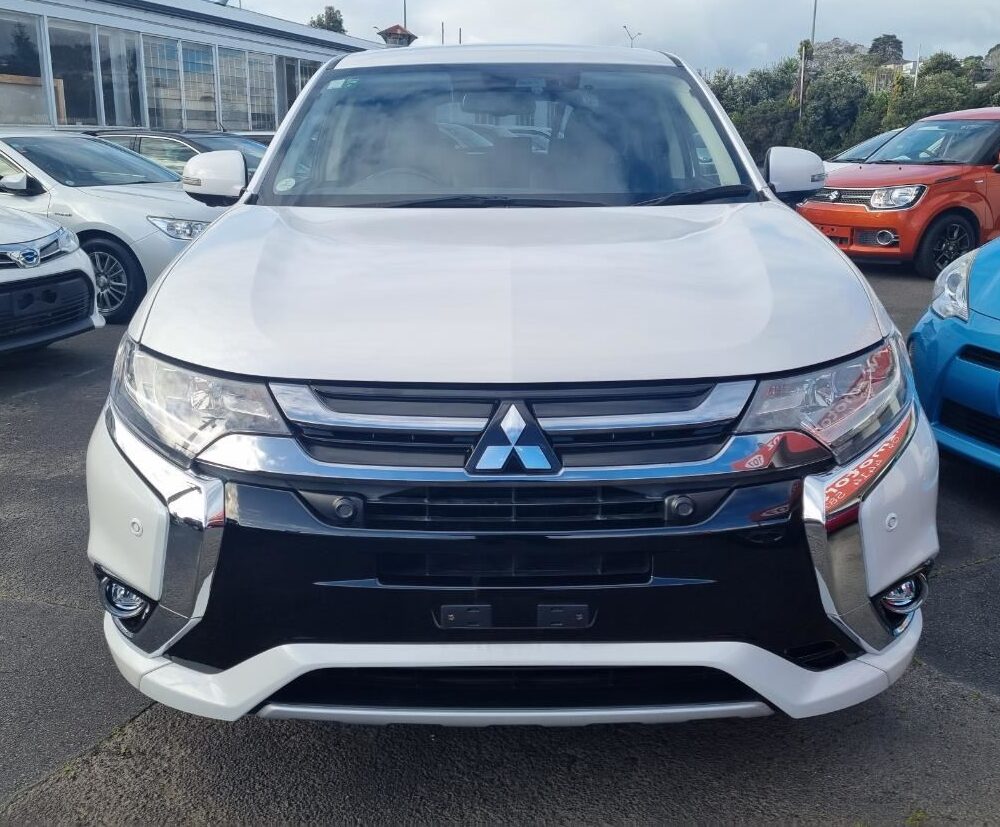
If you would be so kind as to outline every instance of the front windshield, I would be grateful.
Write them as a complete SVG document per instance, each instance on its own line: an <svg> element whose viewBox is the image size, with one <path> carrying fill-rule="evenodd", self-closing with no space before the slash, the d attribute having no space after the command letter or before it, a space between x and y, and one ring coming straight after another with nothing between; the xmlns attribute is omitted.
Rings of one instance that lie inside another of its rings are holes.
<svg viewBox="0 0 1000 827"><path fill-rule="evenodd" d="M241 152L246 160L248 172L252 175L262 160L266 147L258 142L251 139L233 135L219 135L217 136L199 136L198 141L213 151L220 150L236 150Z"/></svg>
<svg viewBox="0 0 1000 827"><path fill-rule="evenodd" d="M57 181L66 186L77 187L158 183L179 181L177 175L131 151L103 140L81 136L30 136L5 139L6 143Z"/></svg>
<svg viewBox="0 0 1000 827"><path fill-rule="evenodd" d="M895 132L891 131L880 134L861 142L830 159L834 162L864 162L892 136Z"/></svg>
<svg viewBox="0 0 1000 827"><path fill-rule="evenodd" d="M429 205L580 206L626 205L675 196L678 203L695 192L694 202L710 200L750 200L754 195L746 171L711 114L700 92L680 70L664 67L498 64L329 70L313 92L267 170L258 203L294 206L416 206L425 200Z"/></svg>
<svg viewBox="0 0 1000 827"><path fill-rule="evenodd" d="M993 120L931 120L918 122L892 138L868 159L868 163L936 164L983 164L991 154L995 155L1000 134L1000 122Z"/></svg>

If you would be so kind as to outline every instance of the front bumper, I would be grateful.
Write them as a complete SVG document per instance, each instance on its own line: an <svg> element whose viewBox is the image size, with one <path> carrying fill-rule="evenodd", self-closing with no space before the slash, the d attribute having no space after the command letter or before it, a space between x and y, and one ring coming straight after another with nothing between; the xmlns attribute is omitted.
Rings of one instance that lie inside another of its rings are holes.
<svg viewBox="0 0 1000 827"><path fill-rule="evenodd" d="M919 243L919 228L914 225L912 210L871 210L863 206L851 204L825 204L821 202L806 201L797 207L797 211L815 226L840 249L853 258L862 260L883 261L910 261L915 257ZM897 237L896 243L883 246L876 241L876 233L885 229Z"/></svg>
<svg viewBox="0 0 1000 827"><path fill-rule="evenodd" d="M968 322L952 319L942 319L928 311L911 334L909 343L918 393L939 444L950 451L1000 472L1000 321L973 311Z"/></svg>
<svg viewBox="0 0 1000 827"><path fill-rule="evenodd" d="M154 600L156 608L138 631L105 617L105 634L117 664L132 684L150 697L191 713L231 720L246 714L366 722L430 722L461 725L510 723L577 724L617 721L664 721L763 715L776 708L797 718L826 713L866 700L884 690L907 668L921 631L920 614L893 630L880 620L871 598L935 557L936 449L929 429L921 417L896 461L861 505L859 523L827 537L821 492L840 470L736 490L710 522L685 531L646 531L588 536L481 537L365 535L326 525L289 489L180 471L141 442L109 413L95 428L88 457L88 487L92 525L88 554L96 567ZM597 704L604 691L578 684L560 700L536 704L477 703L476 697L495 698L483 683L453 704L415 702L415 691L373 693L369 702L296 694L300 679L330 670L360 670L369 675L415 669L421 680L458 670L474 683L508 669L514 686L537 670L576 675L583 669L623 679L621 675L667 668L662 694L645 692L640 702ZM514 548L521 543L555 556L564 553L647 555L652 573L640 582L524 586L417 584L386 579L376 560L445 545L458 551ZM586 604L590 620L574 628L539 628L531 614L542 604ZM445 628L439 610L445 605L493 605L497 621L489 628ZM671 674L689 678L693 669L726 688L703 694L699 683L687 695L670 689Z"/></svg>

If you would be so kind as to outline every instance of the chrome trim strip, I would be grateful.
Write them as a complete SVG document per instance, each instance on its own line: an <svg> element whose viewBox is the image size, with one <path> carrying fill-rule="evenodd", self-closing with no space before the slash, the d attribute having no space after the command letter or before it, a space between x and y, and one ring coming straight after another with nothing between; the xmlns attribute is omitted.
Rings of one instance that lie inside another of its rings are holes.
<svg viewBox="0 0 1000 827"><path fill-rule="evenodd" d="M696 408L685 411L633 414L539 418L538 422L544 431L551 433L580 431L675 428L699 425L710 425L733 420L742 412L757 385L755 380L718 384Z"/></svg>
<svg viewBox="0 0 1000 827"><path fill-rule="evenodd" d="M261 718L315 720L372 725L401 724L426 724L469 727L504 725L578 726L613 723L671 723L720 718L750 718L770 715L774 712L767 704L759 701L656 707L633 706L629 707L548 709L544 708L520 709L483 709L344 707L312 705L270 704L264 706L258 713Z"/></svg>
<svg viewBox="0 0 1000 827"><path fill-rule="evenodd" d="M164 502L169 516L161 598L146 623L135 633L130 632L116 620L116 626L135 645L151 656L159 655L197 624L205 612L212 579L218 559L225 520L225 487L221 480L201 476L182 470L151 448L130 430L109 404L106 409L105 420L113 442L135 470Z"/></svg>
<svg viewBox="0 0 1000 827"><path fill-rule="evenodd" d="M199 463L225 470L278 477L371 481L388 481L400 483L466 483L487 484L516 482L576 482L660 480L719 476L747 473L736 468L751 457L780 434L733 435L715 456L703 461L667 464L605 467L565 467L553 474L470 474L465 468L445 468L370 466L324 463L310 456L294 438L232 434L222 437L202 452L197 459ZM766 470L766 466L752 470Z"/></svg>
<svg viewBox="0 0 1000 827"><path fill-rule="evenodd" d="M269 386L281 410L289 420L297 423L340 428L445 432L479 433L488 425L488 418L403 416L372 414L359 414L333 411L324 404L308 385L273 383Z"/></svg>

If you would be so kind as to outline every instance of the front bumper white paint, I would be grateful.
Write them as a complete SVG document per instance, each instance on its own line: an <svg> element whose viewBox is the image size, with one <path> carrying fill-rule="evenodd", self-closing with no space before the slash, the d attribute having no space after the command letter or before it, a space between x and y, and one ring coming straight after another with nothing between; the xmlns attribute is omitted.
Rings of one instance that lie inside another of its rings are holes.
<svg viewBox="0 0 1000 827"><path fill-rule="evenodd" d="M114 660L127 680L148 697L191 714L232 721L254 710L276 691L305 672L325 668L531 666L558 667L583 666L701 666L719 669L737 678L791 717L802 718L829 713L868 700L888 688L909 666L922 629L922 616L918 613L906 631L882 652L863 656L822 673L803 669L778 656L750 644L735 642L619 643L380 644L291 644L270 649L229 669L211 674L195 671L163 657L149 657L131 645L116 628L109 614L104 617L104 633ZM521 710L481 710L481 719L466 710L458 722L468 725L479 723L523 723ZM426 710L420 719L434 723L449 723L447 710L434 716ZM558 724L574 723L572 710L560 710ZM593 710L580 710L578 723L592 723ZM620 721L628 717L607 709L607 720ZM411 722L417 718L400 713L392 721ZM342 719L357 720L348 709ZM691 715L685 719L717 716ZM534 723L549 722L539 717Z"/></svg>

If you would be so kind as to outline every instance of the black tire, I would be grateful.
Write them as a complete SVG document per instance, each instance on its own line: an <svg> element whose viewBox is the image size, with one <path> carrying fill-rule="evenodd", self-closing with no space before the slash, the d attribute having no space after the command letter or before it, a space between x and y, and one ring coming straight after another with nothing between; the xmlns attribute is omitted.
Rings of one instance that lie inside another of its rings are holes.
<svg viewBox="0 0 1000 827"><path fill-rule="evenodd" d="M920 243L914 263L917 273L926 279L935 279L946 266L965 253L970 251L978 245L978 235L977 228L968 218L956 213L942 215L934 220L926 231Z"/></svg>
<svg viewBox="0 0 1000 827"><path fill-rule="evenodd" d="M132 252L123 244L115 240L104 238L96 238L83 241L82 246L91 261L97 281L97 305L99 311L109 323L128 323L146 291L146 281L143 271Z"/></svg>

